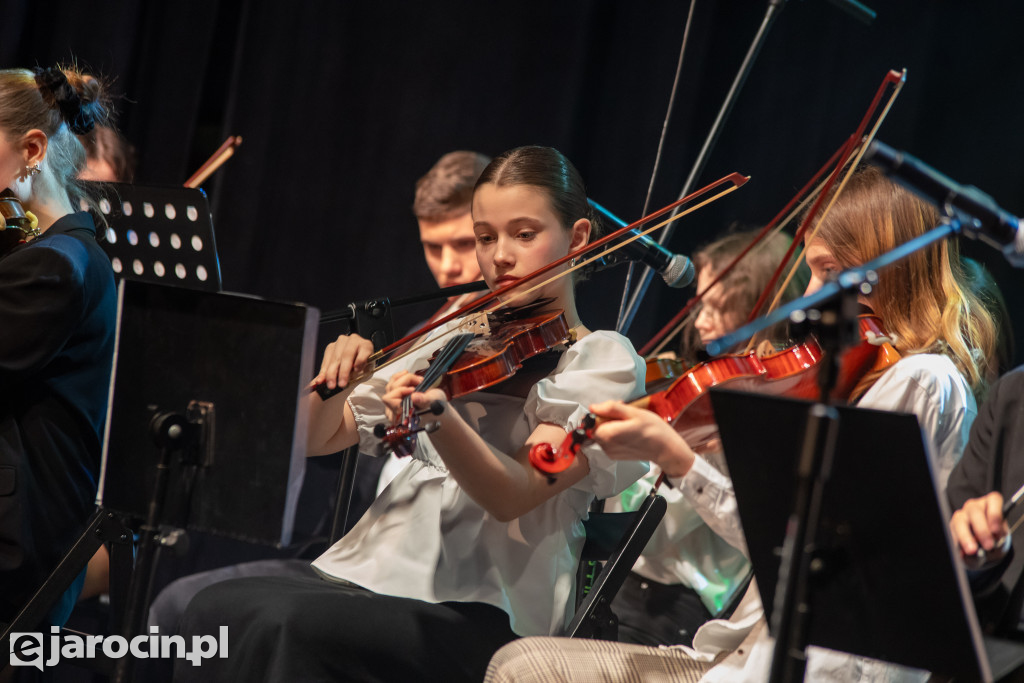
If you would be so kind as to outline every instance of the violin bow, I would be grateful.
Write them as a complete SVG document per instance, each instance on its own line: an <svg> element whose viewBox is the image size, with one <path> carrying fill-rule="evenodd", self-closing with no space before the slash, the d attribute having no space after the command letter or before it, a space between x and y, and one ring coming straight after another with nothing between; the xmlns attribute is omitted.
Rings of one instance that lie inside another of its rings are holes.
<svg viewBox="0 0 1024 683"><path fill-rule="evenodd" d="M889 70L883 80L856 130L786 205L758 234L751 243L718 273L708 286L689 301L639 352L642 356L661 351L673 335L683 328L686 316L711 288L723 279L746 255L769 235L780 230L801 212L811 198L816 198L815 203L806 215L791 244L772 277L760 296L751 314L751 320L755 317L774 288L782 272L790 261L810 221L818 212L821 202L827 197L839 174L855 151L866 149L866 143L862 146L857 145L875 114L887 90L893 89L882 112L872 127L871 136L875 133L891 107L906 78L906 71ZM799 257L792 266L782 286L778 288L773 306L778 302L802 261ZM818 182L829 168L833 169L824 182ZM819 183L805 200L805 196L815 183ZM853 168L862 155L862 150L856 159ZM845 184L848 173L840 187L840 191Z"/></svg>
<svg viewBox="0 0 1024 683"><path fill-rule="evenodd" d="M389 356L397 349L414 340L455 319L481 310L497 298L530 281L570 261L606 245L639 227L691 202L697 202L670 220L682 217L736 190L748 181L749 177L734 172L652 213L542 267L518 281L507 286L484 295L457 310L426 325L410 335L396 341L371 355L369 361L376 361ZM603 256L662 226L658 224L600 253ZM536 286L543 286L558 277L562 277L594 259L587 259ZM513 298L489 308L486 312L493 312L519 296L514 294Z"/></svg>
<svg viewBox="0 0 1024 683"><path fill-rule="evenodd" d="M808 239L813 239L822 221L829 212L862 158L867 146L874 138L906 81L906 69L900 71L890 70L885 76L855 132L844 145L844 153L821 193L796 232L792 243L783 260L752 310L748 322L756 318L778 279L785 265L805 235L811 222L816 221ZM777 290L768 312L774 311L781 300L782 294L794 276L803 259L803 249L794 263L782 284ZM835 193L831 194L828 204L819 216L818 212L824 199L828 196L841 172L843 177ZM877 108L888 90L891 91L881 112ZM862 137L872 118L876 118L867 137Z"/></svg>
<svg viewBox="0 0 1024 683"><path fill-rule="evenodd" d="M728 275L731 270L749 253L755 248L764 244L767 237L781 230L806 207L807 203L820 192L823 184L819 182L820 178L835 162L842 151L841 147L815 174L812 178L787 204L755 237L750 243L725 266L719 272L707 286L690 299L682 309L649 341L637 352L642 356L659 353L686 324L685 318L696 305L701 301L708 291ZM808 196L804 197L816 181L820 183Z"/></svg>
<svg viewBox="0 0 1024 683"><path fill-rule="evenodd" d="M198 188L204 181L233 155L235 150L242 142L242 137L233 135L228 137L212 155L199 168L189 179L185 181L184 187L191 188Z"/></svg>

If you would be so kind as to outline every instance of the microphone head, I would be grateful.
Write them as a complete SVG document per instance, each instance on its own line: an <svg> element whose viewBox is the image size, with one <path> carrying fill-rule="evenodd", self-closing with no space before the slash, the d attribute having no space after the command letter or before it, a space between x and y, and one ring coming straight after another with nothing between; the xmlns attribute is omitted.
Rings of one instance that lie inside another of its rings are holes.
<svg viewBox="0 0 1024 683"><path fill-rule="evenodd" d="M1024 228L1020 225L1019 221L1015 221L1016 225L1016 235L1014 241L1006 244L1003 250L1004 255L1014 268L1024 268Z"/></svg>
<svg viewBox="0 0 1024 683"><path fill-rule="evenodd" d="M661 273L663 278L670 288L681 288L687 286L693 282L696 276L695 268L692 261L685 256L678 254L671 258L668 265Z"/></svg>

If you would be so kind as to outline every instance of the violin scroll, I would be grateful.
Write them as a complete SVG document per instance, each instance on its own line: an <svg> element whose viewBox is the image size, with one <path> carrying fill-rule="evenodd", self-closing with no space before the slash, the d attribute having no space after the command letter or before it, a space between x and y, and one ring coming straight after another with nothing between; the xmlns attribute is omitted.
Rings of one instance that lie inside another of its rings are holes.
<svg viewBox="0 0 1024 683"><path fill-rule="evenodd" d="M529 460L533 467L546 474L551 475L563 472L570 466L584 444L592 438L598 419L594 414L588 413L581 422L580 426L570 432L557 450L551 444L543 443L536 444L530 449Z"/></svg>

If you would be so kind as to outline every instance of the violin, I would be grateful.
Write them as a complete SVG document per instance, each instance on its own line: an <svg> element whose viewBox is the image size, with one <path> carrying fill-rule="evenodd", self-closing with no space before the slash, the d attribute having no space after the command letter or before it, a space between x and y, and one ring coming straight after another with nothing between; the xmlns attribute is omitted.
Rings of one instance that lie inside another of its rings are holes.
<svg viewBox="0 0 1024 683"><path fill-rule="evenodd" d="M19 243L30 237L38 236L39 233L37 229L38 221L32 213L26 211L20 201L11 189L7 188L0 192L0 255L4 254Z"/></svg>
<svg viewBox="0 0 1024 683"><path fill-rule="evenodd" d="M486 389L510 379L521 369L526 361L573 341L575 336L562 310L535 311L548 301L542 300L520 309L488 315L487 333L479 336L472 333L458 334L431 358L423 380L415 390L419 392L438 386L452 399ZM393 425L376 425L373 432L384 443L384 448L402 456L411 455L415 448L416 433L436 430L436 423L420 426L419 419L423 412L418 413L412 408L411 397L407 396ZM433 404L426 412L438 414L444 409Z"/></svg>
<svg viewBox="0 0 1024 683"><path fill-rule="evenodd" d="M671 352L646 359L646 376L645 385L648 393L661 388L682 376L688 368L685 362L677 358Z"/></svg>
<svg viewBox="0 0 1024 683"><path fill-rule="evenodd" d="M759 357L756 351L718 357L694 366L662 391L650 394L629 404L654 412L672 425L695 451L718 437L708 391L711 387L727 385L736 389L807 399L818 398L817 373L824 355L820 344L812 338L803 343ZM830 397L837 400L846 400L856 393L862 378L871 373L885 369L899 360L900 354L891 344L877 316L860 315L859 324L862 342L842 355L837 383ZM556 451L550 444L537 444L530 450L529 459L535 468L550 475L563 471L569 467L582 446L592 438L593 431L602 420L589 413L579 427L569 434Z"/></svg>
<svg viewBox="0 0 1024 683"><path fill-rule="evenodd" d="M485 355L487 362L468 354L464 362L454 367L446 384L449 398L477 391L507 379L526 359L571 340L571 332L562 314L559 310L548 325L523 326L519 333L510 335L508 343L502 343L500 352L492 351ZM460 309L427 324L415 332L372 354L368 360L374 361L401 348L415 339L471 311L478 311L486 304L529 281L602 246L647 222L712 192L724 184L725 189L663 222L621 242L619 247L741 187L750 178L733 173L628 225L542 267L516 282L489 293ZM413 452L406 444L418 432L428 430L418 426L415 411L402 407L400 424L389 427L381 424L374 428L375 434L383 438L386 445L397 452ZM597 257L591 257L534 286L535 290L586 265ZM330 389L323 383L312 388L324 400L343 390L340 386ZM538 301L522 308L534 307L548 302ZM534 290L527 290L516 295L522 296ZM395 443L406 443L396 449ZM493 310L488 316L496 315Z"/></svg>

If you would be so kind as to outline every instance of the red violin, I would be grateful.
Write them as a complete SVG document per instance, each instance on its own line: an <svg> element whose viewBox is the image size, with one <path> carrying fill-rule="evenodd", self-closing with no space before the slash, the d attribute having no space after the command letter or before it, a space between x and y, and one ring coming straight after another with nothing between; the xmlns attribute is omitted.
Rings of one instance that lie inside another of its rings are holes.
<svg viewBox="0 0 1024 683"><path fill-rule="evenodd" d="M522 367L524 362L570 341L574 335L560 309L531 314L527 318L521 315L503 316L491 323L488 333L482 336L471 334L460 335L453 339L431 358L429 368L423 373L424 379L417 387L418 393L439 385L450 399L483 390L510 379ZM411 455L415 448L415 436L419 431L433 431L434 425L419 426L419 414L413 409L410 397L403 401L402 413L393 425L377 425L375 432L387 448L402 456ZM425 412L439 413L438 407L433 406Z"/></svg>
<svg viewBox="0 0 1024 683"><path fill-rule="evenodd" d="M688 370L665 390L647 395L629 404L655 412L673 426L696 451L718 436L708 391L711 387L727 385L731 388L815 400L818 396L817 373L824 353L817 341L812 339L804 343L759 357L754 350L745 354L721 356L697 365ZM859 321L862 342L844 353L841 359L838 380L832 394L833 399L849 399L864 375L885 368L899 360L899 353L889 342L878 318L872 315L861 315ZM534 467L548 474L558 473L569 467L582 445L592 438L593 429L602 421L591 414L565 440L557 450L548 444L536 444L528 454Z"/></svg>

